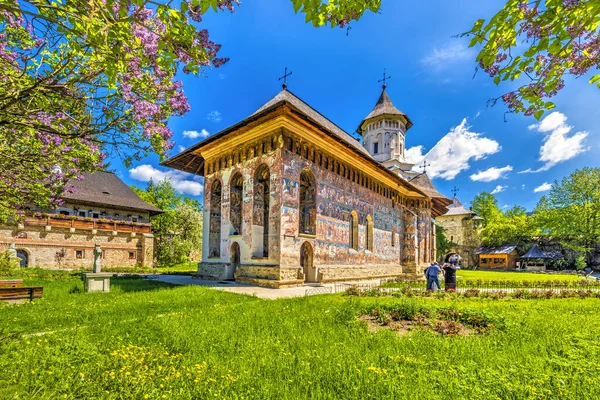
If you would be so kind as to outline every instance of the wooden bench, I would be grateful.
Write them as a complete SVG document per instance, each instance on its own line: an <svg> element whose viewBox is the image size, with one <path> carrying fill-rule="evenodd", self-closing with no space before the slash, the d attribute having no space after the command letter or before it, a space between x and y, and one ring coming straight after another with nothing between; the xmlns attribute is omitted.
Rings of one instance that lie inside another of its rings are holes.
<svg viewBox="0 0 600 400"><path fill-rule="evenodd" d="M16 279L12 280L0 280L0 288L2 288L9 287L7 288L22 287L23 285L23 281L20 279Z"/></svg>
<svg viewBox="0 0 600 400"><path fill-rule="evenodd" d="M30 301L41 298L43 293L43 286L32 286L30 287L4 287L0 288L0 300L14 300L29 299Z"/></svg>

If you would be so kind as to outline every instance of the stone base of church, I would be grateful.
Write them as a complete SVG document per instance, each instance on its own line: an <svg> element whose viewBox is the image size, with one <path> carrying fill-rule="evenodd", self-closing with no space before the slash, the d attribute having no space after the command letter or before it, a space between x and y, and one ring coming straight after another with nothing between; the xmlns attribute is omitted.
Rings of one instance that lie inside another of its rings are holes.
<svg viewBox="0 0 600 400"><path fill-rule="evenodd" d="M233 276L236 282L271 288L284 288L304 285L306 282L302 267L298 266L258 265L251 265L243 264L236 267L235 272L231 270L232 266L228 263L216 262L200 262L198 272L195 277L208 280L225 280ZM316 283L327 283L382 279L411 276L420 277L427 265L402 266L398 265L374 264L376 265L326 265L316 266Z"/></svg>

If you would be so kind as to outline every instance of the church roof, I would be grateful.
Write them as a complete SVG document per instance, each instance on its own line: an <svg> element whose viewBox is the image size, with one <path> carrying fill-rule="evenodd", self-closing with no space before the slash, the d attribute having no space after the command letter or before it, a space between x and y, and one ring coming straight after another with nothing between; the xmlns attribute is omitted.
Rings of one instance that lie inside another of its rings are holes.
<svg viewBox="0 0 600 400"><path fill-rule="evenodd" d="M359 141L347 133L341 128L317 111L287 89L283 89L274 97L252 114L251 113L250 118L263 112L284 102L286 102L295 107L300 111L319 125L326 129L338 139L349 145L362 153L371 159L372 157L369 152L361 145Z"/></svg>
<svg viewBox="0 0 600 400"><path fill-rule="evenodd" d="M364 122L375 117L386 115L393 115L400 116L404 117L407 121L406 126L406 130L410 129L413 125L413 123L409 117L404 113L397 109L393 104L385 89L385 85L378 100L373 109L363 121L362 120L357 129L357 132L361 133Z"/></svg>
<svg viewBox="0 0 600 400"><path fill-rule="evenodd" d="M104 171L97 171L93 173L82 173L83 180L72 180L68 183L75 189L73 193L65 192L61 198L68 202L91 205L104 206L125 209L135 211L144 211L148 212L152 215L164 212L160 209L147 203L140 198L117 176L113 173Z"/></svg>
<svg viewBox="0 0 600 400"><path fill-rule="evenodd" d="M451 201L443 195L439 193L426 173L421 173L407 180L416 186L428 196L432 198L433 207L436 211L438 215L444 214Z"/></svg>

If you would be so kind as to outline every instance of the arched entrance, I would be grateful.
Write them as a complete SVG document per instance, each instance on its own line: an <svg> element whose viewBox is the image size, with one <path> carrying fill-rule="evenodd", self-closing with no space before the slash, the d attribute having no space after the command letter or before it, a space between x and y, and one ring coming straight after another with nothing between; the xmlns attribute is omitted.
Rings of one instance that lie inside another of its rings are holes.
<svg viewBox="0 0 600 400"><path fill-rule="evenodd" d="M237 270L240 264L240 247L238 243L234 241L231 247L230 260L230 265L227 276L227 280L235 280L235 273Z"/></svg>
<svg viewBox="0 0 600 400"><path fill-rule="evenodd" d="M316 269L313 264L313 248L309 242L304 242L301 247L300 252L300 262L304 275L305 283L313 283L317 281L316 273Z"/></svg>
<svg viewBox="0 0 600 400"><path fill-rule="evenodd" d="M20 267L24 268L29 266L29 257L28 252L22 249L18 249L17 251L16 249L16 255L19 260Z"/></svg>

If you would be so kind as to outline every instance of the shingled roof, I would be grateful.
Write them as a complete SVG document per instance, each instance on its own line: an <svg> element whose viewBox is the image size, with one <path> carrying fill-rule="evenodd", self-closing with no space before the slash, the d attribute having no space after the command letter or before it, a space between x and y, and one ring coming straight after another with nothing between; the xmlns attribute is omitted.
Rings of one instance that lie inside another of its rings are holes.
<svg viewBox="0 0 600 400"><path fill-rule="evenodd" d="M70 184L74 189L74 193L64 193L62 197L65 201L76 203L119 208L134 211L143 211L148 212L152 215L164 212L156 207L147 203L141 199L118 177L114 173L103 171L98 171L93 173L83 173L83 180L70 180Z"/></svg>
<svg viewBox="0 0 600 400"><path fill-rule="evenodd" d="M406 125L406 130L410 129L413 125L413 123L407 115L396 108L389 97L384 87L380 96L378 100L373 109L367 116L359 125L357 129L357 132L362 134L362 127L364 122L375 117L386 115L390 115L401 116L405 118L407 122Z"/></svg>
<svg viewBox="0 0 600 400"><path fill-rule="evenodd" d="M483 219L478 216L475 212L463 206L459 199L455 195L452 200L452 204L448 205L448 211L442 216L465 215L470 215L474 217L474 219Z"/></svg>
<svg viewBox="0 0 600 400"><path fill-rule="evenodd" d="M421 173L408 180L409 182L415 185L420 189L427 195L432 198L433 203L433 207L435 208L438 215L444 214L452 201L440 193L439 193L426 173Z"/></svg>

